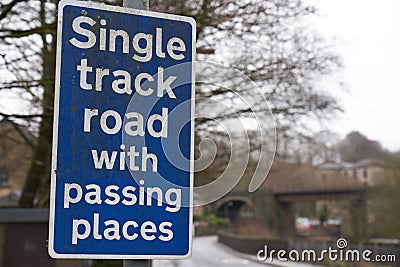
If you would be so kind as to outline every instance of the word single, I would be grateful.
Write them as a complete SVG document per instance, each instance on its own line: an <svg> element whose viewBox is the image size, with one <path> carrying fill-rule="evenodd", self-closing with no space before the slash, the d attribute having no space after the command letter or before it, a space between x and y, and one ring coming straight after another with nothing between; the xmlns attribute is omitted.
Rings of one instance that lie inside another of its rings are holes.
<svg viewBox="0 0 400 267"><path fill-rule="evenodd" d="M138 32L131 38L128 32L122 29L106 29L107 21L104 19L100 19L100 24L102 27L95 32L93 26L97 23L96 20L86 16L79 16L72 21L72 30L79 35L79 39L75 37L70 39L69 42L76 47L83 49L89 49L97 45L100 51L107 51L114 52L121 51L125 54L130 54L130 40L132 40L131 44L136 53L131 57L135 60L141 62L147 62L151 60L153 56L153 46L155 46L156 57L165 58L166 56L165 49L170 57L175 60L181 60L185 58L184 52L186 52L186 45L182 39L178 37L170 37L166 43L166 49L163 45L163 29L158 27L156 28L155 39L153 34ZM122 46L118 51L117 49L117 39L119 39Z"/></svg>

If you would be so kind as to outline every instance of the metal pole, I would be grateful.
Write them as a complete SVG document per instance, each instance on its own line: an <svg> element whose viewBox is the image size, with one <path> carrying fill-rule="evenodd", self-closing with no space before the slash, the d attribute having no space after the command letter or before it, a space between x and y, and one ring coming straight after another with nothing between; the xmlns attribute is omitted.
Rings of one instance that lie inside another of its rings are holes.
<svg viewBox="0 0 400 267"><path fill-rule="evenodd" d="M149 0L123 0L123 6L125 7L144 10L149 10Z"/></svg>
<svg viewBox="0 0 400 267"><path fill-rule="evenodd" d="M151 267L152 265L152 261L150 260L123 260L123 267Z"/></svg>
<svg viewBox="0 0 400 267"><path fill-rule="evenodd" d="M144 10L149 10L149 0L123 0L123 6L125 7ZM152 261L150 260L123 260L123 267L151 267L152 265Z"/></svg>

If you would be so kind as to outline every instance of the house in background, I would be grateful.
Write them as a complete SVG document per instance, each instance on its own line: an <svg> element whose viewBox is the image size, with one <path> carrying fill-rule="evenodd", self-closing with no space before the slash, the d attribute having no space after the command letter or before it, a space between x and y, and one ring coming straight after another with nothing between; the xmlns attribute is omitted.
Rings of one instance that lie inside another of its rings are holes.
<svg viewBox="0 0 400 267"><path fill-rule="evenodd" d="M363 183L368 186L373 186L383 175L384 170L383 165L381 162L369 159L364 159L354 163L347 162L333 163L325 163L317 166L316 169L322 179L330 179L327 177L333 177L342 176L347 177Z"/></svg>

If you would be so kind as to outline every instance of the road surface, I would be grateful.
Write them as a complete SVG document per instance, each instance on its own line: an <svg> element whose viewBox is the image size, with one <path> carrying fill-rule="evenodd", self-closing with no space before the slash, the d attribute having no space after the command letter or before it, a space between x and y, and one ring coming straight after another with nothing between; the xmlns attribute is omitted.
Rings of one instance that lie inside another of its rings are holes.
<svg viewBox="0 0 400 267"><path fill-rule="evenodd" d="M212 266L221 267L256 267L261 266L265 267L268 265L259 263L246 259L242 258L236 253L231 249L219 243L216 236L209 237L198 237L194 238L193 245L193 250L192 257L187 260L153 260L153 267L214 267Z"/></svg>

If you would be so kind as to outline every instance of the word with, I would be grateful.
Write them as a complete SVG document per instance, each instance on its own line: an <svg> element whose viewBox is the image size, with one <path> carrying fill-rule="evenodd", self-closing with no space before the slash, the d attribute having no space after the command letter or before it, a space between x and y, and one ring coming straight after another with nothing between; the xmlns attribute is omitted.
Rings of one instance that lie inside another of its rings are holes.
<svg viewBox="0 0 400 267"><path fill-rule="evenodd" d="M126 158L129 158L129 162L128 166L130 170L135 171L139 171L139 166L137 166L135 160L137 156L140 156L140 153L136 151L135 146L131 146L128 152L123 151L117 152L119 151L111 151L110 155L109 152L105 150L101 150L99 158L97 150L91 150L92 154L93 162L96 169L103 169L104 164L106 168L110 170L114 168L115 163L118 153L119 155L119 170L125 170L125 162ZM158 159L155 154L147 153L147 147L142 147L141 160L141 168L140 170L144 172L147 171L147 161L148 159L152 161L152 171L157 173ZM125 149L125 145L123 144L119 147L123 150Z"/></svg>

